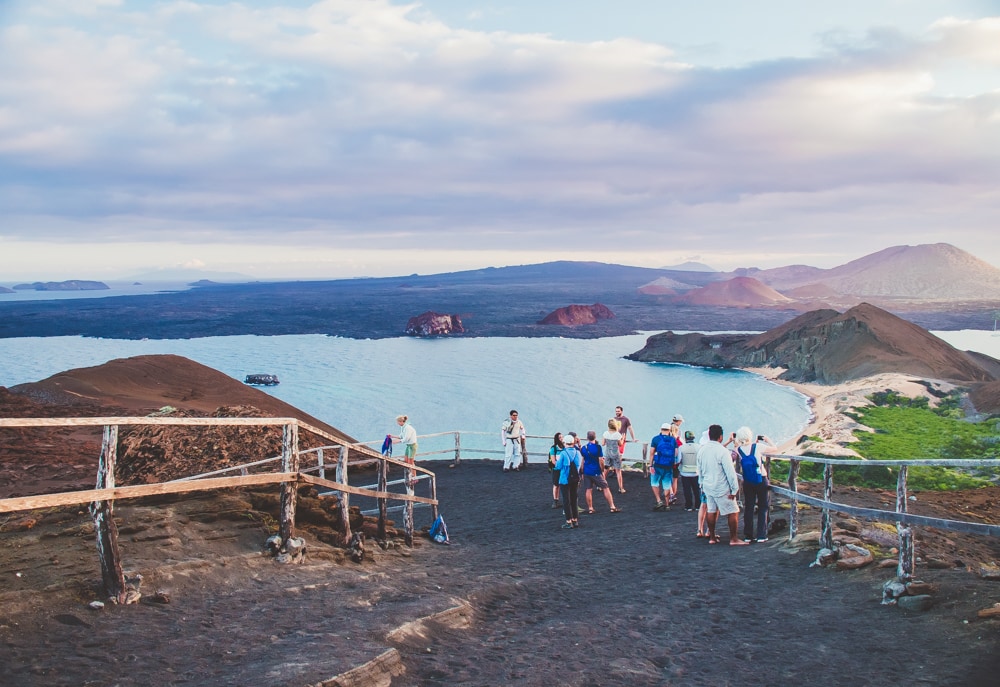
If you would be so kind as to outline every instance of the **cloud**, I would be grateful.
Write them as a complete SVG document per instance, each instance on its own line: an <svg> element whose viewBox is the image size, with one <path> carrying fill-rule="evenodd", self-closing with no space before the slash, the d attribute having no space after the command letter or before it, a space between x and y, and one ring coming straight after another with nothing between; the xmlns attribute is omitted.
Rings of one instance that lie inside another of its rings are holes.
<svg viewBox="0 0 1000 687"><path fill-rule="evenodd" d="M8 236L70 241L298 243L347 250L383 245L424 250L479 250L514 241L541 252L567 248L601 251L611 235L627 236L639 251L667 236L680 255L761 242L802 255L822 245L841 250L843 233L861 227L857 252L920 236L943 241L961 218L970 232L995 220L1000 134L1000 91L982 87L965 97L941 95L942 77L994 75L1000 66L1000 19L942 19L917 36L883 28L858 36L829 33L819 53L808 59L776 59L717 70L681 63L667 46L616 37L594 42L571 42L543 35L452 29L418 6L378 0L332 0L302 7L166 2L138 12L126 4L93 2L70 13L54 2L22 7L0 29L0 203Z"/></svg>

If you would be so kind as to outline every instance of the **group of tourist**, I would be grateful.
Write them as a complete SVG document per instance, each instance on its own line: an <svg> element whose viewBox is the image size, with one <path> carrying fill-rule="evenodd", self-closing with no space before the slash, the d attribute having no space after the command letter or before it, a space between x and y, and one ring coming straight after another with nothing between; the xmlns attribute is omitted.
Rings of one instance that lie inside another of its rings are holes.
<svg viewBox="0 0 1000 687"><path fill-rule="evenodd" d="M724 515L729 531L729 544L735 547L768 540L769 484L763 456L776 448L766 436L753 434L749 427L742 427L725 440L722 426L712 424L696 443L693 431L680 432L684 417L676 413L650 442L649 480L655 501L654 511L666 511L683 496L685 512L698 511L696 536L716 545L722 541L717 532L718 518ZM601 491L612 513L620 513L609 488L610 475L616 475L619 493L625 494L621 458L628 431L634 440L634 430L619 406L599 442L595 430L588 431L585 444L575 432L555 433L548 457L552 478L552 508L562 507L565 520L564 529L579 528L579 514L594 514L593 491ZM742 538L737 534L741 496L743 500L744 526ZM581 483L584 503L580 504Z"/></svg>

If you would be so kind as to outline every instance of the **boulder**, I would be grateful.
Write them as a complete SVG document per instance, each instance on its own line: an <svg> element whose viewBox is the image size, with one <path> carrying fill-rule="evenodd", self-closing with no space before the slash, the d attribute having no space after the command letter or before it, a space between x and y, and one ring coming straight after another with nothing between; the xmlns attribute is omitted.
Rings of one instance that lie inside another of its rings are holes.
<svg viewBox="0 0 1000 687"><path fill-rule="evenodd" d="M432 311L428 311L408 319L404 334L411 336L438 336L465 333L461 318L457 315L436 313Z"/></svg>
<svg viewBox="0 0 1000 687"><path fill-rule="evenodd" d="M929 610L933 604L933 599L930 595L903 596L897 599L897 606L903 609L916 612L921 612Z"/></svg>
<svg viewBox="0 0 1000 687"><path fill-rule="evenodd" d="M839 569L857 569L866 566L873 562L873 555L869 550L863 547L852 544L845 544L837 549L837 554L836 567Z"/></svg>
<svg viewBox="0 0 1000 687"><path fill-rule="evenodd" d="M551 325L574 326L594 324L600 320L615 318L614 313L607 307L599 303L591 305L570 305L555 310L537 323L541 325Z"/></svg>

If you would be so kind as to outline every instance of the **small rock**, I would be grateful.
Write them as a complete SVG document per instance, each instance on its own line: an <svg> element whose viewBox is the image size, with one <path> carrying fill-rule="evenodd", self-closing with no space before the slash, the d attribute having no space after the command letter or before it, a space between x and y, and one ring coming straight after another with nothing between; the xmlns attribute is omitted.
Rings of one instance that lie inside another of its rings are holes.
<svg viewBox="0 0 1000 687"><path fill-rule="evenodd" d="M929 595L916 595L914 596L903 596L897 599L897 604L899 607L909 611L922 612L929 610L933 605L933 598Z"/></svg>
<svg viewBox="0 0 1000 687"><path fill-rule="evenodd" d="M837 569L857 569L865 566L873 562L873 555L869 550L863 547L852 544L846 544L838 550L836 565Z"/></svg>
<svg viewBox="0 0 1000 687"><path fill-rule="evenodd" d="M950 563L939 559L931 558L927 558L926 563L927 567L931 569L949 569L954 566Z"/></svg>
<svg viewBox="0 0 1000 687"><path fill-rule="evenodd" d="M105 606L103 602L96 600L89 603L88 607L93 610L103 610Z"/></svg>
<svg viewBox="0 0 1000 687"><path fill-rule="evenodd" d="M1000 566L993 564L981 564L979 571L979 575L982 579L989 580L1000 580Z"/></svg>
<svg viewBox="0 0 1000 687"><path fill-rule="evenodd" d="M896 577L883 584L883 592L882 605L891 605L896 604L897 600L906 594L906 585Z"/></svg>
<svg viewBox="0 0 1000 687"><path fill-rule="evenodd" d="M809 567L825 566L836 561L837 555L837 551L825 548L821 548L817 553L816 560Z"/></svg>
<svg viewBox="0 0 1000 687"><path fill-rule="evenodd" d="M895 559L887 558L878 562L876 568L883 569L894 568L898 566L898 561Z"/></svg>
<svg viewBox="0 0 1000 687"><path fill-rule="evenodd" d="M158 591L149 598L151 602L163 604L170 604L170 597L166 592Z"/></svg>
<svg viewBox="0 0 1000 687"><path fill-rule="evenodd" d="M907 594L912 596L932 594L938 591L937 585L920 581L913 581L906 584L906 588Z"/></svg>

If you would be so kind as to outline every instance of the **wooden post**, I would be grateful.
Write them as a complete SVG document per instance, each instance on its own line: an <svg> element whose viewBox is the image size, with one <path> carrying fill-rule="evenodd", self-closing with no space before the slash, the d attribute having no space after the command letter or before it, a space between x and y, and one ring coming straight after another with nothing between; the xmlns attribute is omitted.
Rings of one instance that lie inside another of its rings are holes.
<svg viewBox="0 0 1000 687"><path fill-rule="evenodd" d="M126 595L125 583L118 543L118 531L113 515L114 500L94 501L89 508L94 521L104 589L110 599L115 603L124 604ZM101 454L99 461L96 489L115 488L115 472L118 436L118 425L106 425L104 430Z"/></svg>
<svg viewBox="0 0 1000 687"><path fill-rule="evenodd" d="M828 463L824 465L824 504L822 510L822 524L820 542L821 547L833 550L832 521L829 503L832 497L833 485L833 466Z"/></svg>
<svg viewBox="0 0 1000 687"><path fill-rule="evenodd" d="M641 457L643 465L643 474L648 476L649 472L649 467L647 461L648 443L643 443L641 447Z"/></svg>
<svg viewBox="0 0 1000 687"><path fill-rule="evenodd" d="M295 516L298 482L294 480L281 483L281 500L279 520L279 535L283 545L291 538L295 536ZM283 426L282 462L283 472L292 472L297 473L299 468L298 439L298 424L288 424Z"/></svg>
<svg viewBox="0 0 1000 687"><path fill-rule="evenodd" d="M412 547L413 543L414 522L413 507L413 501L407 500L404 505L403 510L404 538L407 546ZM407 495L414 496L414 479L415 471L407 466L404 470L404 481Z"/></svg>
<svg viewBox="0 0 1000 687"><path fill-rule="evenodd" d="M897 568L897 577L904 582L913 579L914 567L914 546L912 528L905 525L901 522L897 522L897 529L899 537L899 558ZM904 464L900 466L897 483L896 513L906 513L908 508L907 497L907 486L908 466Z"/></svg>
<svg viewBox="0 0 1000 687"><path fill-rule="evenodd" d="M437 519L439 514L437 502L436 475L432 473L430 476L431 493L431 497L435 502L432 506L432 522Z"/></svg>
<svg viewBox="0 0 1000 687"><path fill-rule="evenodd" d="M790 462L788 482L789 490L798 495L797 481L800 465L800 460L791 459ZM798 503L797 499L793 499L789 516L789 541L797 535L798 521Z"/></svg>
<svg viewBox="0 0 1000 687"><path fill-rule="evenodd" d="M349 493L345 491L339 492L341 522L344 533L344 539L343 544L349 547L352 535L349 513ZM348 485L348 456L349 450L347 446L341 446L339 452L339 457L336 469L336 476L335 481L341 484Z"/></svg>
<svg viewBox="0 0 1000 687"><path fill-rule="evenodd" d="M386 529L387 505L385 497L378 497L378 507L379 511L377 535L379 541L386 541ZM384 493L387 488L387 478L388 464L384 457L379 463L378 486L378 491Z"/></svg>
<svg viewBox="0 0 1000 687"><path fill-rule="evenodd" d="M461 441L460 432L456 431L454 434L455 452L455 459L452 467L459 465L461 460Z"/></svg>
<svg viewBox="0 0 1000 687"><path fill-rule="evenodd" d="M318 474L321 479L326 479L324 456L324 449L321 447L317 449L317 454Z"/></svg>

